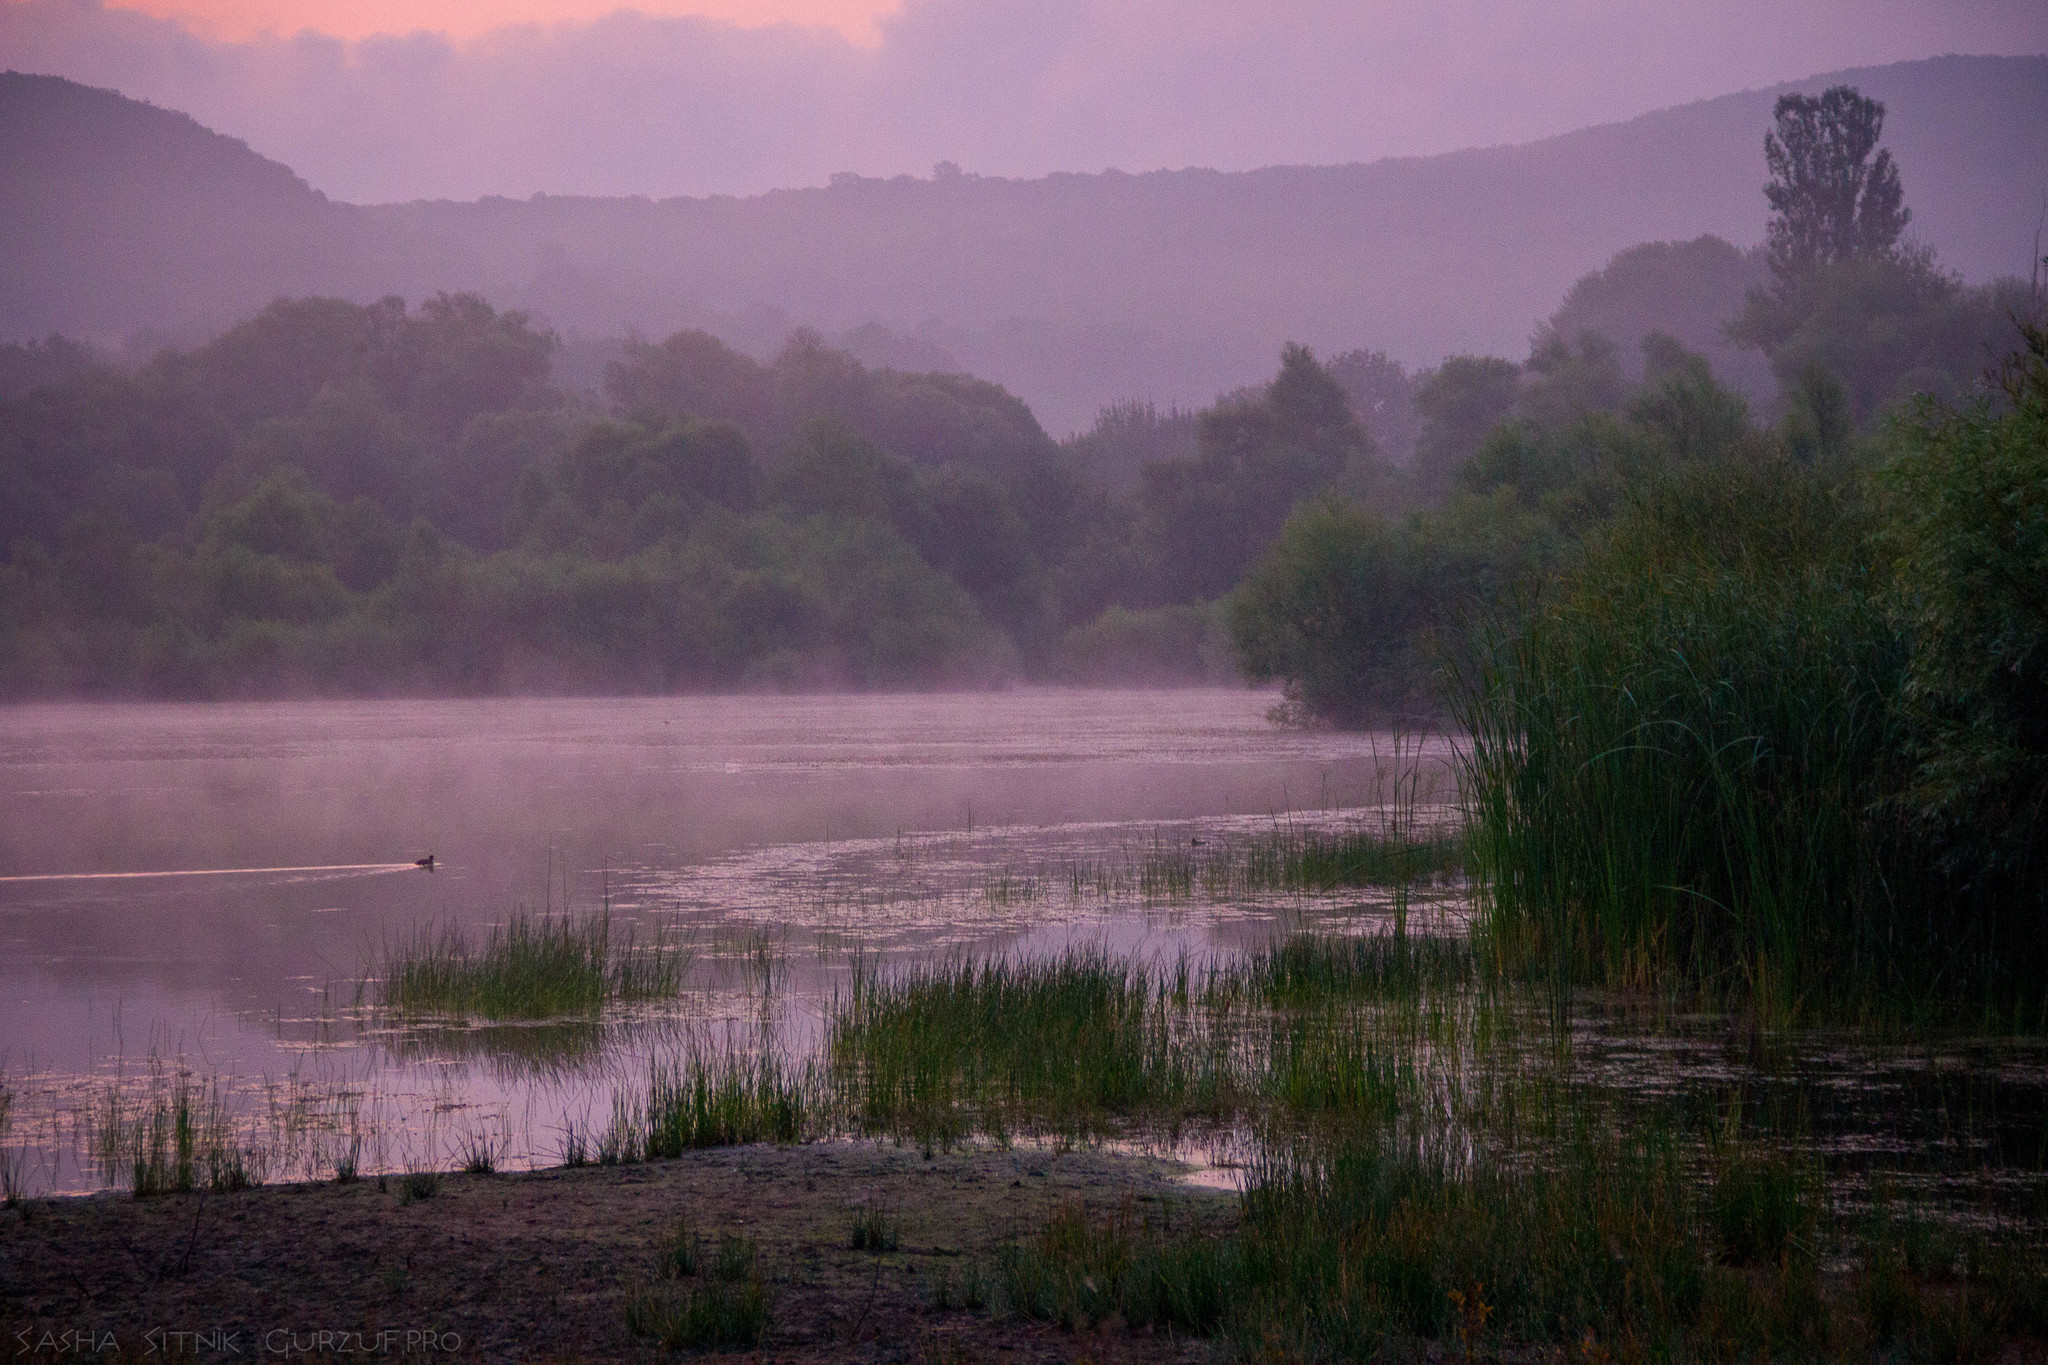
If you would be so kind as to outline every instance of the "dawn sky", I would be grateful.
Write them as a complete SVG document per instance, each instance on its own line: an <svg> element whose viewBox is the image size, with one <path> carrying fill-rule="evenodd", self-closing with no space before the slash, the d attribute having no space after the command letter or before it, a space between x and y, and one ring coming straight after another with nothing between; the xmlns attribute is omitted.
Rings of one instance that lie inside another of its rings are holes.
<svg viewBox="0 0 2048 1365"><path fill-rule="evenodd" d="M924 175L942 158L981 174L1342 163L1528 140L1703 98L1848 68L1950 53L2048 53L2048 5L2038 0L1716 0L1652 4L1634 0L1448 0L1427 4L1378 0L870 0L657 0L637 11L608 11L608 0L145 0L152 13L90 0L0 0L0 67L61 75L178 109L284 163L331 196L361 202L484 195L745 193L822 183L835 172Z"/></svg>
<svg viewBox="0 0 2048 1365"><path fill-rule="evenodd" d="M306 30L351 40L382 34L427 30L465 40L509 24L589 22L628 6L650 16L697 16L753 27L787 23L835 28L856 41L873 42L877 36L874 19L898 8L894 0L647 0L624 7L615 0L141 0L116 7L183 22L189 28L217 39L244 40L266 33L290 35Z"/></svg>

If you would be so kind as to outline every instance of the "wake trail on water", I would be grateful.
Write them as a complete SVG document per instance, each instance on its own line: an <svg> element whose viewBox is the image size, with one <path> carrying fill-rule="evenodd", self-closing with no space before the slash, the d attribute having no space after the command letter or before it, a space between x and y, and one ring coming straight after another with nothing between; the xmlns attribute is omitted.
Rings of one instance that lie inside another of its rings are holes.
<svg viewBox="0 0 2048 1365"><path fill-rule="evenodd" d="M0 883L44 882L66 880L100 880L338 872L382 873L420 870L414 862L393 863L159 870L151 871L54 873L0 876Z"/></svg>

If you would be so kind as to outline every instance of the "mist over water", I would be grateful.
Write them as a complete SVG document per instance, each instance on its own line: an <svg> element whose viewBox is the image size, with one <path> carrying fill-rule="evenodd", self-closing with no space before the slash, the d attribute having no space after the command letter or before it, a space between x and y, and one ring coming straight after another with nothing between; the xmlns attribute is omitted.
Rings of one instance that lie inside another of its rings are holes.
<svg viewBox="0 0 2048 1365"><path fill-rule="evenodd" d="M1244 689L1163 691L1026 690L970 694L19 707L0 713L0 1034L11 1074L35 1077L17 1115L75 1102L109 1079L146 1079L151 1059L254 1086L287 1078L376 1095L397 1131L429 1112L485 1112L530 1135L534 1159L547 1159L563 1112L606 1106L605 1077L636 1058L677 1014L609 1020L565 1065L521 1063L532 1029L422 1037L378 1028L351 1004L376 948L430 923L486 928L520 909L610 906L622 930L695 943L704 990L686 992L683 1015L757 1019L721 963L743 937L782 955L791 999L817 999L856 950L895 956L1092 941L1207 952L1266 937L1303 899L1171 908L1043 893L1059 868L1281 819L1336 819L1335 809L1376 800L1393 737L1279 729L1264 717L1273 695ZM789 1007L791 1028L815 1029L816 1008ZM83 1170L67 1170L54 1185L90 1187Z"/></svg>

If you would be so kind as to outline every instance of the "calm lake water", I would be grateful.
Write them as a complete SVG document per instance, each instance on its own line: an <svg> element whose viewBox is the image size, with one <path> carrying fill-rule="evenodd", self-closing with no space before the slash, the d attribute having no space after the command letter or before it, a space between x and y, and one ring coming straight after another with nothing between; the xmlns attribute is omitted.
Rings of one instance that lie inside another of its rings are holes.
<svg viewBox="0 0 2048 1365"><path fill-rule="evenodd" d="M767 1035L794 1057L814 1041L856 955L886 963L961 953L1050 953L1076 941L1163 957L1228 955L1298 927L1367 934L1391 923L1387 893L1210 895L1198 884L1163 896L1129 873L1200 841L1212 850L1279 824L1344 827L1400 815L1423 825L1454 819L1450 748L1443 740L1288 730L1266 720L1272 694L1243 690L1022 690L977 694L29 707L0 710L0 1171L35 1191L85 1192L111 1183L95 1150L113 1102L129 1125L183 1073L220 1101L273 1180L324 1176L355 1141L365 1170L447 1165L484 1140L506 1168L560 1162L567 1132L603 1129L616 1096L643 1093L650 1059L694 1046L751 1046ZM1882 1043L1818 1029L1774 1041L1761 1055L1736 1021L1632 1011L1589 999L1574 1021L1574 1081L1643 1103L1696 1102L1706 1112L1782 1112L1855 1199L1873 1170L1962 1216L2048 1210L2048 1055L2038 1041L1962 1038ZM356 996L380 949L429 926L485 927L563 905L610 908L617 929L693 947L689 985L674 1001L608 1009L600 1021L499 1026L398 1024ZM1411 927L1461 929L1469 908L1456 886L1409 904ZM1177 1149L1199 1161L1227 1151Z"/></svg>
<svg viewBox="0 0 2048 1365"><path fill-rule="evenodd" d="M1141 858L1145 849L1282 821L1342 821L1377 802L1399 746L1392 736L1294 732L1269 723L1270 692L1034 690L973 694L20 707L0 711L0 1063L14 1092L14 1140L32 1142L41 1186L79 1190L99 1183L74 1155L82 1117L111 1084L132 1089L180 1067L224 1083L243 1105L320 1104L340 1092L369 1107L393 1143L441 1141L471 1122L504 1128L514 1163L552 1159L566 1115L608 1103L608 1073L632 1066L668 1019L641 1018L580 1049L550 1051L533 1030L394 1034L351 1004L374 949L428 923L491 924L519 908L610 905L619 924L696 943L704 989L681 1007L697 1024L760 1019L738 963L766 944L785 973L778 1027L802 1031L852 951L906 954L1052 946L1076 937L1159 949L1227 950L1303 916L1377 914L1361 896L1222 905L1047 894L1069 867ZM1428 800L1443 797L1441 743L1423 754Z"/></svg>

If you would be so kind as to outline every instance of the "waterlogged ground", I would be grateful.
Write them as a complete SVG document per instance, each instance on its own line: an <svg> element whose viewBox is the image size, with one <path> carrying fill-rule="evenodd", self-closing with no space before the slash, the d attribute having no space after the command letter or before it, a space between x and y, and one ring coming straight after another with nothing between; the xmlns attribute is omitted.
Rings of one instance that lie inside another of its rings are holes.
<svg viewBox="0 0 2048 1365"><path fill-rule="evenodd" d="M1501 979L1475 938L1448 743L1277 730L1259 693L1209 691L778 699L36 709L0 715L0 1317L25 1355L659 1357L670 1348L740 1345L765 1360L1189 1360L1341 1354L1573 1359L1832 1357L2037 1360L2048 1347L2048 1054L2039 1020L1929 1029L1795 1026L1620 993L1570 994Z"/></svg>
<svg viewBox="0 0 2048 1365"><path fill-rule="evenodd" d="M649 1057L706 1039L773 1037L794 1053L810 1044L850 962L989 952L1044 954L1078 941L1162 956L1227 954L1304 924L1366 933L1392 914L1386 893L1254 894L1203 879L1200 860L1221 846L1271 830L1380 822L1382 801L1398 794L1404 820L1448 821L1447 746L1384 735L1303 734L1268 724L1269 693L1216 691L1030 691L970 695L29 707L0 711L0 1074L10 1095L5 1142L10 1177L32 1192L84 1192L122 1178L99 1158L110 1115L134 1116L182 1083L203 1092L275 1179L323 1177L352 1152L366 1171L449 1164L484 1143L504 1169L558 1163L567 1131L603 1122L618 1087L643 1084ZM608 904L619 932L691 947L691 986L675 1002L608 1011L599 1022L398 1027L359 999L356 984L378 952L428 923L486 927L519 909L559 911ZM1455 921L1458 897L1408 897L1416 924Z"/></svg>
<svg viewBox="0 0 2048 1365"><path fill-rule="evenodd" d="M8 1099L4 1173L27 1192L83 1193L130 1179L102 1150L105 1134L186 1085L271 1181L451 1167L484 1152L500 1170L558 1166L577 1134L594 1143L619 1097L645 1094L650 1060L763 1042L797 1063L813 1053L856 962L869 971L989 953L1038 959L1087 945L1161 966L1229 961L1287 934L1462 933L1470 907L1461 883L1307 894L1231 878L1229 854L1288 831L1397 828L1420 837L1456 826L1446 743L1280 730L1265 720L1268 694L1215 690L876 697L31 708L0 713L0 1034ZM2020 1039L1955 1037L1915 1045L1827 1031L1765 1036L1744 1022L1577 1000L1564 1056L1541 1033L1541 1006L1467 1009L1414 1046L1435 1049L1483 1016L1530 1035L1519 1054L1595 1104L1689 1113L1689 1127L1780 1137L1820 1156L1845 1214L1882 1189L1963 1222L2041 1225L2048 1164L2048 1048ZM428 924L486 925L565 904L609 908L618 932L689 948L688 986L673 1000L608 1008L598 1020L423 1024L390 1019L356 985L381 950ZM1116 1146L1179 1156L1202 1185L1230 1186L1256 1147L1243 1120L1178 1133L1128 1133ZM1446 1084L1477 1083L1482 1067L1457 1064Z"/></svg>

